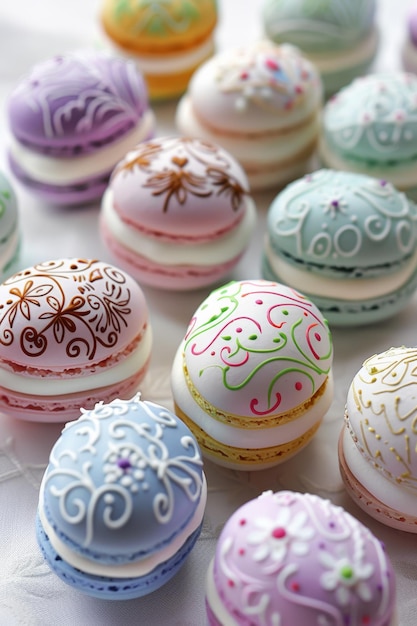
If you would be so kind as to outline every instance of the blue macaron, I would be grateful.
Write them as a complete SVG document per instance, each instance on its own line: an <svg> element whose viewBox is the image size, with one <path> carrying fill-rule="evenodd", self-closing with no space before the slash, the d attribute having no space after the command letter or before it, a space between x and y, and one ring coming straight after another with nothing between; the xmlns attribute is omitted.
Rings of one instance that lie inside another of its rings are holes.
<svg viewBox="0 0 417 626"><path fill-rule="evenodd" d="M120 600L141 597L161 587L177 572L192 549L200 533L206 501L206 484L199 447L190 430L170 411L151 402L143 402L138 395L128 401L115 400L108 404L98 403L93 410L82 411L79 419L67 424L51 452L40 490L36 529L39 546L51 569L65 582L78 590L94 597Z"/></svg>
<svg viewBox="0 0 417 626"><path fill-rule="evenodd" d="M349 326L371 323L393 316L406 306L417 288L417 205L386 181L360 174L322 169L290 184L273 200L268 212L266 234L262 265L263 278L277 280L303 292L315 303L331 325Z"/></svg>

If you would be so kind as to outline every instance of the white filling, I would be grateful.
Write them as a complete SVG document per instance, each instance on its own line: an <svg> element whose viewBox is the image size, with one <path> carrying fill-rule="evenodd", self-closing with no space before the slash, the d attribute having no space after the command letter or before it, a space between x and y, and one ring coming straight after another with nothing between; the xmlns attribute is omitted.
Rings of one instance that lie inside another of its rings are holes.
<svg viewBox="0 0 417 626"><path fill-rule="evenodd" d="M23 375L3 369L1 371L1 387L20 393L36 396L51 396L77 393L108 386L126 380L142 369L148 359L151 352L152 340L152 332L149 324L144 335L138 346L132 353L115 366L106 368L94 374L83 376L75 376L71 378L33 377Z"/></svg>
<svg viewBox="0 0 417 626"><path fill-rule="evenodd" d="M365 40L355 44L355 47L349 50L334 50L325 53L313 52L304 53L318 69L321 73L325 74L343 70L360 65L371 59L374 55L376 51L379 37L377 28L374 28Z"/></svg>
<svg viewBox="0 0 417 626"><path fill-rule="evenodd" d="M247 429L235 427L225 424L211 417L196 403L187 386L183 371L183 357L182 346L179 347L174 360L172 371L172 387L174 399L179 408L197 425L213 439L225 445L237 448L254 449L267 448L293 441L300 437L321 420L331 404L333 396L333 378L331 373L328 378L325 391L306 413L300 417L283 425L259 429Z"/></svg>
<svg viewBox="0 0 417 626"><path fill-rule="evenodd" d="M417 516L416 503L416 491L412 491L398 484L394 484L383 476L378 470L374 469L371 465L362 455L355 444L346 426L343 433L343 451L346 463L352 473L365 489L381 502L403 515Z"/></svg>
<svg viewBox="0 0 417 626"><path fill-rule="evenodd" d="M10 152L15 161L29 177L41 183L59 185L71 184L112 170L117 162L121 160L132 147L149 137L155 125L155 119L152 111L148 110L144 115L140 123L125 136L90 154L81 156L61 158L39 154L27 148L13 138L10 147Z"/></svg>
<svg viewBox="0 0 417 626"><path fill-rule="evenodd" d="M304 124L286 132L285 129L265 131L261 136L248 136L243 125L241 133L228 134L227 130L215 129L205 125L203 121L199 120L193 109L191 96L185 95L179 102L176 113L176 124L181 133L191 136L221 144L223 148L236 157L244 167L258 165L277 163L277 176L280 177L280 160L286 168L288 160L296 156L315 141L319 130L318 117L313 111L311 119L307 120Z"/></svg>
<svg viewBox="0 0 417 626"><path fill-rule="evenodd" d="M210 38L190 51L179 53L168 53L165 55L149 55L137 53L132 50L128 50L123 48L112 41L106 40L118 55L134 61L143 73L150 75L163 75L176 74L194 68L211 55L213 51L213 37Z"/></svg>
<svg viewBox="0 0 417 626"><path fill-rule="evenodd" d="M365 301L383 296L393 292L406 283L415 271L417 266L417 249L406 266L394 273L378 277L349 279L318 276L311 272L298 269L274 253L269 239L266 235L265 250L266 256L275 274L292 287L300 291L305 291L312 295L346 301Z"/></svg>
<svg viewBox="0 0 417 626"><path fill-rule="evenodd" d="M38 509L41 522L44 530L57 554L68 564L88 574L117 578L132 578L146 575L156 568L159 564L165 562L180 550L188 538L200 525L204 514L207 496L207 486L204 473L201 496L197 507L188 525L164 548L150 556L137 561L117 565L113 564L104 564L93 561L76 553L60 540L46 518L41 503ZM42 481L40 492L40 504L44 499L44 485ZM140 537L137 542L140 543Z"/></svg>
<svg viewBox="0 0 417 626"><path fill-rule="evenodd" d="M256 221L256 208L252 198L247 199L245 215L234 230L212 240L181 245L177 242L161 241L149 236L143 235L137 230L127 225L122 221L113 207L113 192L109 187L103 196L102 209L104 219L114 238L123 246L147 259L159 264L211 266L227 262L239 255L246 246L253 232Z"/></svg>

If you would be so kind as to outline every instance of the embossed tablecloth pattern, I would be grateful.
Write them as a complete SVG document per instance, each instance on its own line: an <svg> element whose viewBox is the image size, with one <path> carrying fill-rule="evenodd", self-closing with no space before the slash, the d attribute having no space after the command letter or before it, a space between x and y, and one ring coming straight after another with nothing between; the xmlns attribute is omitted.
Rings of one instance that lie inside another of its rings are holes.
<svg viewBox="0 0 417 626"><path fill-rule="evenodd" d="M176 626L205 626L204 579L219 531L227 518L239 505L266 489L286 488L317 493L343 506L365 523L385 542L397 574L400 625L407 626L417 625L417 538L385 527L370 519L351 502L345 493L339 473L336 442L340 431L348 384L365 357L396 345L417 345L417 296L409 308L394 319L369 328L334 331L335 361L334 369L336 386L334 402L315 438L303 452L285 464L270 470L252 473L231 471L206 463L209 492L203 532L183 570L161 590L137 601L118 602L100 601L79 594L62 583L45 565L36 544L34 522L39 486L50 450L62 426L18 423L2 415L0 421L0 625L59 625L145 624ZM97 15L100 5L99 0L73 0L69 2L22 0L0 6L0 168L9 173L5 152L8 136L5 109L7 95L18 79L35 62L62 51L98 44ZM23 234L22 264L27 265L61 256L87 256L108 259L97 232L98 205L76 210L54 209L43 206L22 189L18 188ZM151 369L142 390L145 397L172 408L169 379L171 361L191 315L206 294L205 290L179 295L145 289L151 311L155 340ZM221 22L217 37L219 47L230 47L260 36L260 0L221 0ZM405 16L412 0L379 0L379 18L383 37L375 69L392 69L400 66L400 48L405 32ZM234 273L235 278L260 277L260 258L266 210L275 193L269 192L255 196L260 216L259 225L249 250ZM173 134L174 102L157 105L158 135Z"/></svg>

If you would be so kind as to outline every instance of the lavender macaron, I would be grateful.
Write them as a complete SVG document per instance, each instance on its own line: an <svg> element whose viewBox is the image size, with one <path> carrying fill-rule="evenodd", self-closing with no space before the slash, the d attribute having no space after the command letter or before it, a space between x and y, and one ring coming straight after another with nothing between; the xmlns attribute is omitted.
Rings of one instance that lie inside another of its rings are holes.
<svg viewBox="0 0 417 626"><path fill-rule="evenodd" d="M20 81L11 94L8 103L8 118L12 139L9 151L10 166L17 179L32 192L49 203L61 205L77 205L99 199L105 189L111 172L115 165L129 149L138 143L154 136L155 118L149 106L147 89L142 75L132 62L93 51L78 51L53 58L35 65L27 76Z"/></svg>

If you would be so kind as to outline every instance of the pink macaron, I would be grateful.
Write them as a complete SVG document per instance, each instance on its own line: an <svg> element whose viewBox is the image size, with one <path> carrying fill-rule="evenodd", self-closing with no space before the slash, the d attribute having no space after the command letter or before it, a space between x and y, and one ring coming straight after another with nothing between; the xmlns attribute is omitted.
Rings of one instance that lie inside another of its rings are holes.
<svg viewBox="0 0 417 626"><path fill-rule="evenodd" d="M72 259L60 259L42 263L21 271L7 279L0 287L0 411L13 417L34 421L62 422L78 418L81 408L88 409L100 401L109 402L116 397L128 399L135 393L147 370L151 354L152 336L147 305L141 289L131 277L110 264L94 260Z"/></svg>
<svg viewBox="0 0 417 626"><path fill-rule="evenodd" d="M127 271L141 283L164 289L179 290L193 289L214 283L229 273L235 267L248 245L256 220L255 204L250 195L246 176L237 161L221 147L210 142L184 137L165 137L141 143L125 157L114 170L108 188L103 196L100 224L103 241L119 266Z"/></svg>

